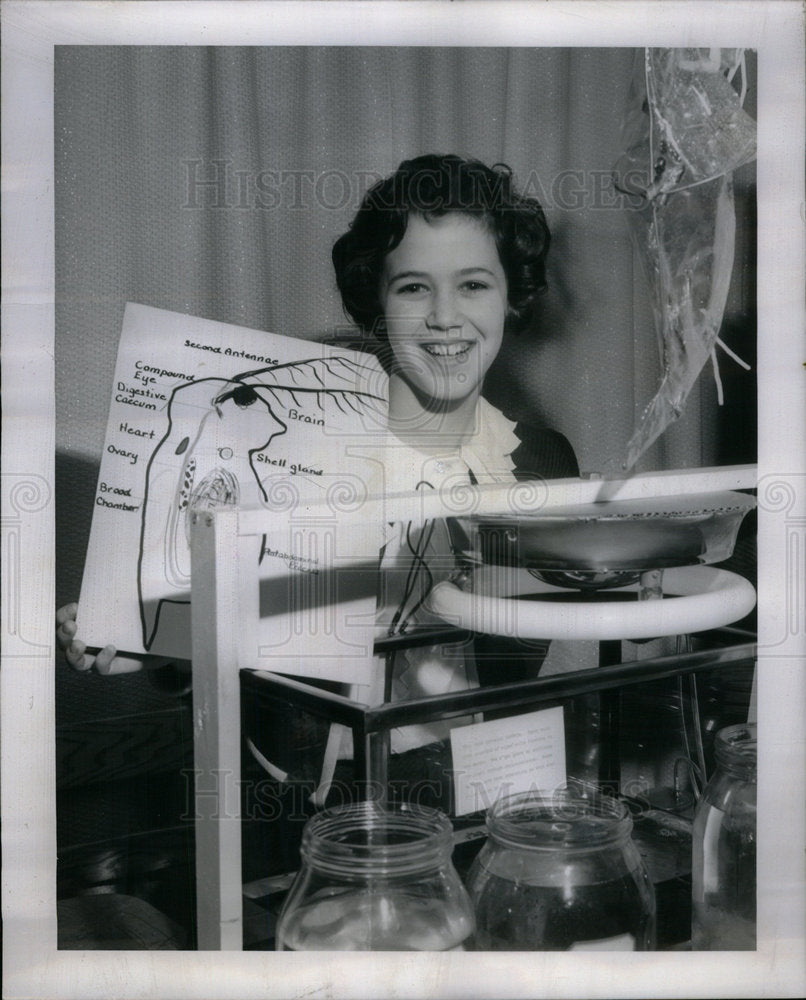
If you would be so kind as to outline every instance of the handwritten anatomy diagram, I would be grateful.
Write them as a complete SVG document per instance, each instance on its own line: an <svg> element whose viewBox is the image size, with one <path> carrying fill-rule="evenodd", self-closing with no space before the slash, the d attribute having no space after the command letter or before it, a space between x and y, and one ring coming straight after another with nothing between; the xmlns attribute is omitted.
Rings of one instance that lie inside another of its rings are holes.
<svg viewBox="0 0 806 1000"><path fill-rule="evenodd" d="M188 604L190 582L189 511L270 503L273 485L292 476L314 483L329 462L333 469L335 435L360 426L364 417L377 425L386 410L386 400L377 378L377 369L344 354L278 364L225 378L213 377L195 379L172 389L164 414L168 427L148 459L142 512L137 581L143 647L150 651L159 631L161 613L166 604Z"/></svg>

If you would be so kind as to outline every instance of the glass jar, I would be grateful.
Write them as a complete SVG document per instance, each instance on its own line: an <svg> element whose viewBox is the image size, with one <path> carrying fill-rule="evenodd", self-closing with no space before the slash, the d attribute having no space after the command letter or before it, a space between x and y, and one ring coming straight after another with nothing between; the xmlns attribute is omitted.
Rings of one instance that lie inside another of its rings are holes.
<svg viewBox="0 0 806 1000"><path fill-rule="evenodd" d="M692 949L697 950L754 950L756 946L756 794L757 732L755 724L740 724L727 727L717 733L714 744L716 768L697 806L693 826L692 871Z"/></svg>
<svg viewBox="0 0 806 1000"><path fill-rule="evenodd" d="M487 817L488 838L468 874L468 889L474 905L477 926L473 946L477 950L651 950L655 943L655 893L637 848L631 840L632 820L624 803L595 791L570 787L545 797L529 793L499 799Z"/></svg>
<svg viewBox="0 0 806 1000"><path fill-rule="evenodd" d="M463 949L473 930L473 913L469 898L452 863L453 831L449 819L440 811L412 805L387 806L366 802L324 811L308 821L302 834L301 868L279 916L276 937L277 950L311 950L438 951Z"/></svg>

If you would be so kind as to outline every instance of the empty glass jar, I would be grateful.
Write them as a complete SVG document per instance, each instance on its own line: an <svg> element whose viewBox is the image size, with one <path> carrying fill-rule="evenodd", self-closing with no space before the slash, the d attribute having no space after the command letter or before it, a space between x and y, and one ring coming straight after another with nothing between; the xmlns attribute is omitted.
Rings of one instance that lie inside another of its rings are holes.
<svg viewBox="0 0 806 1000"><path fill-rule="evenodd" d="M756 803L757 733L755 724L740 724L724 728L717 733L714 745L716 768L697 806L693 824L692 873L692 948L696 950L754 950L756 946Z"/></svg>
<svg viewBox="0 0 806 1000"><path fill-rule="evenodd" d="M638 850L631 839L632 821L625 805L614 798L578 788L570 788L543 798L529 793L500 799L487 818L488 836L468 875L468 888L475 911L477 925L473 945L476 950L651 950L655 943L655 901L653 888Z"/></svg>
<svg viewBox="0 0 806 1000"><path fill-rule="evenodd" d="M449 819L440 811L407 805L386 807L369 801L322 812L310 819L303 832L301 851L302 865L279 916L276 937L277 950L331 950L438 951L463 949L473 930L473 914L469 898L452 863L453 832Z"/></svg>

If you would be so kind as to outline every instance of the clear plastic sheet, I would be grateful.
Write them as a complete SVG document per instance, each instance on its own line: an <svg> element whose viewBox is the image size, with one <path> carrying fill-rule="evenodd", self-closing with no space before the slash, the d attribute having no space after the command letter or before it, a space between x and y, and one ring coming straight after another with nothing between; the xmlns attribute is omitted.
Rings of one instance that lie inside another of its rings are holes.
<svg viewBox="0 0 806 1000"><path fill-rule="evenodd" d="M628 446L623 468L631 469L642 454L683 411L684 404L705 363L711 358L722 402L715 352L718 345L741 363L718 338L732 273L735 237L732 172L755 157L755 122L742 108L746 76L742 49L646 49L638 65L629 96L624 128L626 151L614 170L616 187L628 196L628 216L633 240L650 281L656 331L660 341L662 372L659 388L640 419Z"/></svg>

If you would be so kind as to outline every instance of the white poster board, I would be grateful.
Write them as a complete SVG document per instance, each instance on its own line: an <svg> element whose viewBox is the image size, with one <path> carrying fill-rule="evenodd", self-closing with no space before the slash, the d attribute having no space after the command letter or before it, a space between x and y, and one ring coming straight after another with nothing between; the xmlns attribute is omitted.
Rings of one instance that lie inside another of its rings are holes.
<svg viewBox="0 0 806 1000"><path fill-rule="evenodd" d="M191 658L189 510L263 506L267 513L267 530L278 530L308 502L320 501L341 490L370 491L377 474L372 462L355 456L348 443L384 434L387 379L374 356L129 303L124 317L79 607L78 633L91 647L113 643L120 652ZM288 578L324 576L327 550L290 552L267 537L256 554L264 578L276 585L265 587L277 668L281 670L285 638L295 638L293 674L329 676L321 661L321 637L284 619L295 611L288 603L277 611L277 580L283 596L312 590ZM366 603L365 626L352 626L351 643L370 652L375 595L369 592L340 595L349 604L352 622ZM343 658L329 660L339 680L365 682L364 656L358 656L353 676L345 676ZM314 643L308 658L304 647L307 640Z"/></svg>

